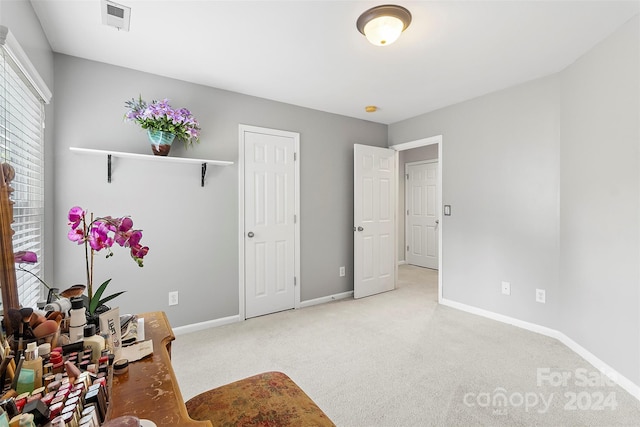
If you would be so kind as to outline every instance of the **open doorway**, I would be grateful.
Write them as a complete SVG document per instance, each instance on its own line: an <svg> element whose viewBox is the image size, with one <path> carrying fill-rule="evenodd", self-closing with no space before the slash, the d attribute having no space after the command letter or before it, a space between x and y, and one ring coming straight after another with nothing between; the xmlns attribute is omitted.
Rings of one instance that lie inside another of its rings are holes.
<svg viewBox="0 0 640 427"><path fill-rule="evenodd" d="M436 188L437 195L434 221L438 221L437 226L433 229L436 234L437 261L438 277L438 301L442 301L442 278L443 274L442 267L442 245L443 221L441 221L442 205L441 195L442 191L442 135L436 136L395 145L388 147L396 151L396 165L401 179L398 180L397 214L398 219L397 242L398 264L406 263L406 252L407 243L405 237L406 226L405 187L406 180L405 164L422 161L437 161Z"/></svg>

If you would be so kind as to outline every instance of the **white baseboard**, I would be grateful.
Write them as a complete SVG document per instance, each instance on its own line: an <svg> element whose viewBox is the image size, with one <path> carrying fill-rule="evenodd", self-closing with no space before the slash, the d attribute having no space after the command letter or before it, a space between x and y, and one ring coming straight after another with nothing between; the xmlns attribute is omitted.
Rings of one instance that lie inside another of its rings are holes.
<svg viewBox="0 0 640 427"><path fill-rule="evenodd" d="M508 324L553 338L558 340L590 363L597 369L629 393L638 400L640 400L640 386L619 373L604 362L560 331L510 317L471 306L454 301L442 298L440 303L446 306Z"/></svg>
<svg viewBox="0 0 640 427"><path fill-rule="evenodd" d="M302 301L300 304L300 308L303 308L338 300L349 298L353 296L353 291L349 291L343 293L331 295L310 300Z"/></svg>
<svg viewBox="0 0 640 427"><path fill-rule="evenodd" d="M228 324L234 323L240 321L239 315L235 315L226 317L188 325L172 328L174 333L176 336L198 331L214 327L221 326Z"/></svg>
<svg viewBox="0 0 640 427"><path fill-rule="evenodd" d="M634 383L601 360L567 336L561 333L560 341L572 350L581 356L590 363L597 369L628 392L639 401L640 399L640 386Z"/></svg>
<svg viewBox="0 0 640 427"><path fill-rule="evenodd" d="M407 264L406 260L399 260L397 264L399 265L403 265Z"/></svg>
<svg viewBox="0 0 640 427"><path fill-rule="evenodd" d="M174 335L176 336L211 328L233 323L241 321L239 315L234 315L223 318L215 319L207 321L173 328ZM300 303L300 308L308 307L337 300L349 298L353 296L353 291L349 291L343 293L331 295L315 299L304 301Z"/></svg>
<svg viewBox="0 0 640 427"><path fill-rule="evenodd" d="M557 331L540 325L503 315L479 308L443 298L442 297L441 304L464 311L469 313L474 314L494 320L509 324L544 335L559 339L561 334Z"/></svg>

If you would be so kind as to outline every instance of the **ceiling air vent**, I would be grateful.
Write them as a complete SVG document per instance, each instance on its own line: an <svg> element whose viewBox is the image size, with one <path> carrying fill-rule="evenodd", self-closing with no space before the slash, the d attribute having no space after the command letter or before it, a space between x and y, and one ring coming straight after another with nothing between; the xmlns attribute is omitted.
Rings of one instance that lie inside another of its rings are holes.
<svg viewBox="0 0 640 427"><path fill-rule="evenodd" d="M102 22L103 24L115 27L120 30L129 31L130 19L130 14L131 8L108 0L101 0Z"/></svg>

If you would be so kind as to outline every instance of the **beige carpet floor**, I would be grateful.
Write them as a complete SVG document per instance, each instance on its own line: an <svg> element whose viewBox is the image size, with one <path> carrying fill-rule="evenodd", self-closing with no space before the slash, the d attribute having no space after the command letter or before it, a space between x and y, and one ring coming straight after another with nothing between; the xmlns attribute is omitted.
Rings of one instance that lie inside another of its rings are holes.
<svg viewBox="0 0 640 427"><path fill-rule="evenodd" d="M302 309L278 313L233 324L178 336L172 347L173 364L185 400L203 391L261 372L275 370L288 374L325 412L339 426L640 426L640 402L618 386L607 383L591 365L557 340L437 304L437 272L412 266L401 266L398 287L395 291L358 300L343 300Z"/></svg>

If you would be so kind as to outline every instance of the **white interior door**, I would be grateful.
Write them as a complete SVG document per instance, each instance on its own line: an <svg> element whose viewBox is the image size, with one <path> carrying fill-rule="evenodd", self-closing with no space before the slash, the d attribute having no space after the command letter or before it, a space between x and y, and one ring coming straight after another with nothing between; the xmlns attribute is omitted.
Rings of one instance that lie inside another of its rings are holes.
<svg viewBox="0 0 640 427"><path fill-rule="evenodd" d="M396 163L394 150L362 145L354 145L354 297L359 298L395 289L395 237L396 223L395 218L396 196Z"/></svg>
<svg viewBox="0 0 640 427"><path fill-rule="evenodd" d="M410 163L405 166L406 179L405 191L406 215L406 261L410 264L433 269L438 269L439 246L438 241L439 211L437 178L438 174L438 162L432 162Z"/></svg>
<svg viewBox="0 0 640 427"><path fill-rule="evenodd" d="M257 127L255 131L245 129L241 137L244 141L244 249L245 317L248 318L294 308L296 300L296 247L296 170L295 166L298 134L279 131L262 130Z"/></svg>

